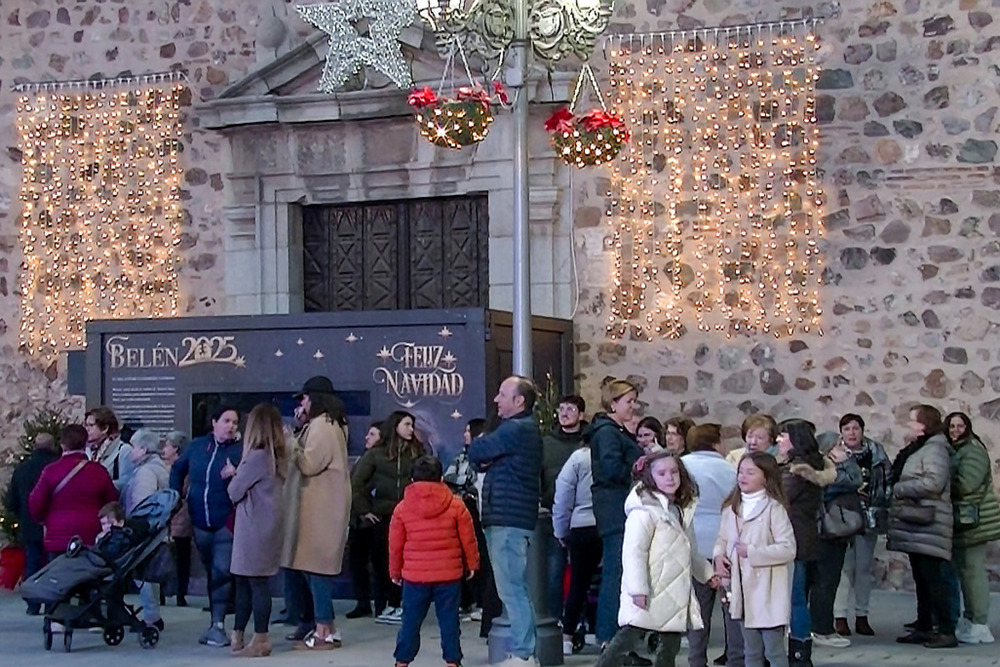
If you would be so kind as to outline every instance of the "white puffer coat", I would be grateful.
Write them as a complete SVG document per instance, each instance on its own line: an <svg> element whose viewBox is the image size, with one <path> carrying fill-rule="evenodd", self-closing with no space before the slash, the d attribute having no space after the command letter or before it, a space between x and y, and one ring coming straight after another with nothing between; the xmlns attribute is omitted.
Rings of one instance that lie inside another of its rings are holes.
<svg viewBox="0 0 1000 667"><path fill-rule="evenodd" d="M702 629L703 624L692 584L692 576L702 583L708 582L713 570L706 558L698 554L691 521L694 513L694 505L683 512L683 523L676 510L662 494L639 493L633 488L625 503L626 520L623 549L623 572L618 621L620 626L629 625L653 631L683 633L690 629ZM632 598L635 594L647 596L647 607L643 609L635 605Z"/></svg>

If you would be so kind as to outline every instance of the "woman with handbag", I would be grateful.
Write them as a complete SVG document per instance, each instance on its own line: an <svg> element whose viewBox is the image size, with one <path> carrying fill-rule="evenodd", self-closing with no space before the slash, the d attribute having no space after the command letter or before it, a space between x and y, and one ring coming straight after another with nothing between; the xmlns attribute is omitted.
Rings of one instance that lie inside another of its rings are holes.
<svg viewBox="0 0 1000 667"><path fill-rule="evenodd" d="M864 526L859 491L862 480L861 469L851 456L839 435L830 433L821 435L820 445L824 455L836 468L836 477L833 483L824 487L818 522L817 558L814 587L810 597L810 612L814 645L836 648L850 647L850 640L837 634L834 625L833 606L849 540L863 530Z"/></svg>
<svg viewBox="0 0 1000 667"><path fill-rule="evenodd" d="M958 622L955 634L959 642L970 644L989 644L994 642L988 623L990 592L985 561L988 544L1000 538L1000 507L993 486L990 456L985 446L973 430L970 418L965 413L955 412L947 416L948 438L954 450L951 459L952 499L955 519L952 564L957 571L964 601L964 611Z"/></svg>
<svg viewBox="0 0 1000 667"><path fill-rule="evenodd" d="M855 633L865 636L873 636L874 632L868 620L869 605L873 576L871 565L879 535L886 532L888 520L890 462L882 445L865 435L865 421L860 415L849 413L842 416L839 422L840 433L849 453L859 465L862 473L862 486L859 492L866 522L864 530L849 540L834 606L836 633L843 636L851 636L848 619L852 597L855 615Z"/></svg>
<svg viewBox="0 0 1000 667"><path fill-rule="evenodd" d="M950 474L951 448L943 432L943 423L940 411L930 405L918 405L910 410L908 425L913 441L898 454L892 465L893 486L887 549L908 554L914 579L917 601L917 620L912 632L897 639L899 643L924 645L929 648L950 648L959 645L955 636L955 610L948 580L951 574L953 523ZM933 632L936 618L937 632Z"/></svg>

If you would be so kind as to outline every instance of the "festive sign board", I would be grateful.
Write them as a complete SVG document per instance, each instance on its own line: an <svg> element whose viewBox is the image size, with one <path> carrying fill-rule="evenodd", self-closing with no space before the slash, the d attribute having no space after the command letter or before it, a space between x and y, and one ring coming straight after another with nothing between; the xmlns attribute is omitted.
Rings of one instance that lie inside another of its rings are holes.
<svg viewBox="0 0 1000 667"><path fill-rule="evenodd" d="M177 429L197 435L208 432L212 412L221 405L236 405L245 413L260 401L272 401L291 420L295 394L309 376L324 375L331 379L348 412L350 455L361 454L364 436L371 422L383 419L396 409L414 413L418 435L446 463L460 449L467 420L492 414L492 401L499 381L510 372L510 314L472 309L436 311L392 311L239 317L96 321L88 324L85 368L87 405L108 404L126 425L164 431ZM567 391L572 385L571 322L534 318L535 368L542 380L547 372Z"/></svg>

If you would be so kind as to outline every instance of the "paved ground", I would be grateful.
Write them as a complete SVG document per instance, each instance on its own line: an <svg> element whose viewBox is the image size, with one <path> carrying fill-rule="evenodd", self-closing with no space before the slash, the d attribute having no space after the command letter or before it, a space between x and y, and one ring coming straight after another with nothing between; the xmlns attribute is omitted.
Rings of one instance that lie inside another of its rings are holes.
<svg viewBox="0 0 1000 667"><path fill-rule="evenodd" d="M193 665L233 665L225 649L213 649L197 645L196 639L206 622L206 615L199 611L203 600L191 597L192 607L181 609L169 606L163 610L167 628L157 648L143 651L131 634L119 647L106 647L99 634L77 632L74 636L73 653L63 654L61 643L56 644L51 654L42 649L41 619L25 616L21 600L13 594L0 594L0 667L31 667L59 663L79 667L105 667L140 664L144 667L167 667ZM843 650L817 649L814 659L816 666L965 666L1000 665L1000 644L936 651L899 645L893 641L903 625L914 617L912 595L878 592L874 595L872 623L879 636L857 640L852 647ZM344 648L312 655L290 650L289 643L279 640L272 658L260 664L281 665L335 665L339 667L373 667L393 664L394 628L375 624L369 619L342 622ZM463 647L466 667L487 665L487 645L478 636L478 625L464 624ZM414 663L415 667L441 665L437 629L432 615L425 624L423 651ZM567 660L567 666L593 665L594 656L575 656ZM710 657L717 656L721 649L721 635L714 638ZM1000 618L1000 595L993 598L994 619ZM337 603L337 614L341 615L350 607L345 603ZM687 665L683 653L678 662L679 667ZM996 636L1000 627L994 623L993 631ZM286 628L275 628L283 634Z"/></svg>

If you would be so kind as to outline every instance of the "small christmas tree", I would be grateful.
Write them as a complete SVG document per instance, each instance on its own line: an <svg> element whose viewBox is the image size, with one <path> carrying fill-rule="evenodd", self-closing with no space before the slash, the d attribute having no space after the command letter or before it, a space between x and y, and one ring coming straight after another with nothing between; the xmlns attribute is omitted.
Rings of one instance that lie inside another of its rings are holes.
<svg viewBox="0 0 1000 667"><path fill-rule="evenodd" d="M24 432L18 439L18 447L8 453L5 464L11 467L15 466L30 456L33 451L36 437L41 433L50 433L58 444L64 428L72 422L60 409L44 408L24 422L23 428ZM0 500L0 534L8 544L19 544L18 517L8 510L5 502L7 494L6 487Z"/></svg>
<svg viewBox="0 0 1000 667"><path fill-rule="evenodd" d="M544 386L539 387L539 393L536 400L535 413L540 429L543 434L549 433L555 426L557 420L558 402L561 397L560 389L554 379L551 370L546 373Z"/></svg>

